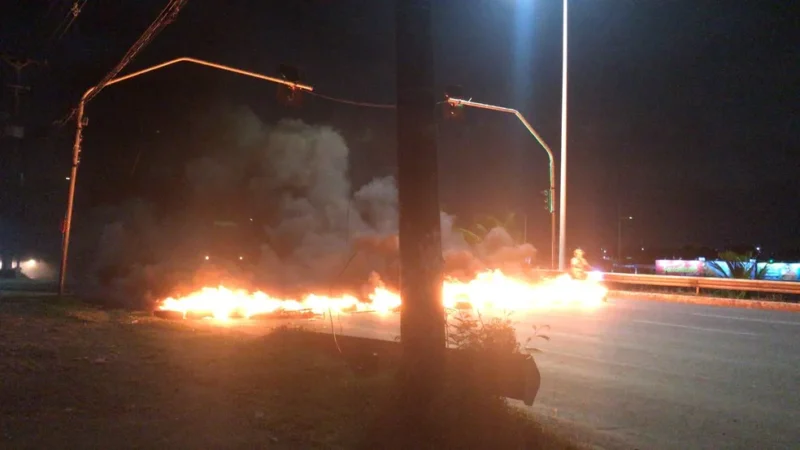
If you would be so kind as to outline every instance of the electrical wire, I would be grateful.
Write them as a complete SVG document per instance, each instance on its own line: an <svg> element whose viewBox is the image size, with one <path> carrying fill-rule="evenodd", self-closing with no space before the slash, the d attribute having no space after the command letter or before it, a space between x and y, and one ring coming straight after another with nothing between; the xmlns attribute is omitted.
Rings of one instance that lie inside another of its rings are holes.
<svg viewBox="0 0 800 450"><path fill-rule="evenodd" d="M313 96L334 102L355 106L375 108L384 109L396 109L396 104L382 104L366 102L355 101L331 96L318 93L318 92L313 91L306 92Z"/></svg>
<svg viewBox="0 0 800 450"><path fill-rule="evenodd" d="M69 19L64 27L55 39L56 42L61 39L71 27L74 22L80 14L88 0L76 0L70 8L64 20ZM56 29L51 37L51 41L53 41L53 37L57 33L64 21L63 20L57 29Z"/></svg>
<svg viewBox="0 0 800 450"><path fill-rule="evenodd" d="M382 109L397 109L397 104L385 104L366 102L346 99L323 94L316 91L308 91L307 94L330 101L349 105L362 107ZM446 101L435 102L437 106L446 103Z"/></svg>
<svg viewBox="0 0 800 450"><path fill-rule="evenodd" d="M336 277L331 280L331 284L329 288L329 296L333 296L333 283L342 276L345 271L353 260L359 253L359 251L354 251L345 262L342 268L339 272ZM337 335L333 321L332 313L332 309L329 304L328 310L328 314L330 322L332 335L333 335L334 342L340 354L343 354L340 345L339 346Z"/></svg>
<svg viewBox="0 0 800 450"><path fill-rule="evenodd" d="M140 51L148 45L157 34L176 19L179 12L188 0L169 0L168 4L165 6L156 18L129 49L117 65L103 77L83 102L87 102L95 96L131 62ZM72 119L77 114L77 108L73 108L65 117L57 122L59 125L63 125Z"/></svg>
<svg viewBox="0 0 800 450"><path fill-rule="evenodd" d="M111 79L115 78L132 60L140 51L148 45L157 34L176 19L177 15L188 0L170 0L168 4L123 57L121 61L98 83L93 91L86 99L87 102L101 91Z"/></svg>
<svg viewBox="0 0 800 450"><path fill-rule="evenodd" d="M55 28L47 39L49 45L53 43L56 39L56 36L60 34L58 32L65 28L65 24L70 23L70 18L74 19L73 8L76 5L74 4L68 7L63 17ZM53 4L58 2L57 0L53 0L50 4L47 13L48 15L52 10Z"/></svg>

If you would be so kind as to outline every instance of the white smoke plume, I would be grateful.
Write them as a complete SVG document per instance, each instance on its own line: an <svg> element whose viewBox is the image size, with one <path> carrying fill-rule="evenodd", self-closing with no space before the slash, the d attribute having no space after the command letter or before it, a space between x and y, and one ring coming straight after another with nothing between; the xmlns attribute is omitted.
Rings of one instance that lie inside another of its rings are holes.
<svg viewBox="0 0 800 450"><path fill-rule="evenodd" d="M180 290L194 289L219 280L247 288L258 287L272 292L351 287L366 283L374 271L390 284L397 281L398 269L398 238L397 187L393 176L379 177L353 191L348 175L349 151L343 136L330 127L309 125L297 120L283 120L273 126L264 126L250 111L239 111L233 148L216 151L189 162L184 173L185 205L179 210L158 213L155 205L138 199L119 206L95 209L81 223L82 233L76 234L75 266L79 275L78 285L92 292L112 295L129 305L132 299L152 301ZM446 272L451 275L467 277L488 267L501 267L512 260L515 265L536 253L531 245L517 246L503 228L492 229L481 244L471 248L453 226L454 217L442 212L442 241ZM218 258L216 254L208 254L218 236L237 242L239 257Z"/></svg>

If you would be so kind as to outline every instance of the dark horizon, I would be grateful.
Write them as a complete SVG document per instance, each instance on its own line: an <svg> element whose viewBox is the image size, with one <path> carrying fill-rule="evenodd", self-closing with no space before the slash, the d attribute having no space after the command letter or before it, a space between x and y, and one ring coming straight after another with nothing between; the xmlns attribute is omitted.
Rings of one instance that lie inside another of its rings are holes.
<svg viewBox="0 0 800 450"><path fill-rule="evenodd" d="M687 1L664 4L574 0L570 12L568 247L617 248L618 214L635 216L623 239L647 247L758 245L768 251L800 247L796 229L800 222L798 166L793 157L800 144L792 81L798 72L798 49L793 45L791 16L783 2L742 1L723 9ZM180 203L177 180L167 184L165 173L180 177L190 159L219 150L206 147L233 128L212 129L227 108L249 107L267 125L287 116L340 129L350 149L350 172L354 190L375 177L394 174L394 119L392 111L346 105L308 96L301 109L288 109L277 102L274 85L184 64L109 88L90 103L77 196L76 221L93 206L137 196ZM192 2L122 73L127 73L180 56L191 56L274 76L279 63L295 64L319 93L364 102L394 102L393 11L390 2L312 1L289 5L246 1L224 10ZM33 88L22 100L28 136L25 146L32 169L27 176L34 223L28 238L49 252L58 250L74 122L60 128L51 125L74 107L83 90L103 78L167 2L148 0L133 4L88 3L61 37L56 31L69 7L17 2L0 21L0 51L48 61L48 66L26 68L24 82ZM518 108L558 154L560 122L561 5L557 2L463 1L448 0L435 4L437 79L443 96L446 85L460 84L474 101ZM549 252L549 221L540 191L547 187L546 155L513 117L470 109L464 122L440 124L440 189L443 209L467 220L479 214L505 215L510 210L529 217L529 236L543 259ZM4 64L1 83L9 83L13 72ZM1 103L8 110L10 91L3 88Z"/></svg>

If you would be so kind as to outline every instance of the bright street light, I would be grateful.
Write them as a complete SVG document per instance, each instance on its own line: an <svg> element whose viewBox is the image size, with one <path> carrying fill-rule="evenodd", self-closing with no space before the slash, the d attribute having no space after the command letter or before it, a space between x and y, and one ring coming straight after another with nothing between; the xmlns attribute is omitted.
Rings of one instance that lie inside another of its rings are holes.
<svg viewBox="0 0 800 450"><path fill-rule="evenodd" d="M559 204L560 208L559 229L559 270L564 272L566 265L566 216L567 194L567 79L568 29L568 0L563 0L562 51L562 106L561 129L561 150L560 173L560 195Z"/></svg>
<svg viewBox="0 0 800 450"><path fill-rule="evenodd" d="M632 221L634 217L630 216L622 216L624 217L619 217L618 222L618 232L617 257L618 261L623 261L622 248L622 230L624 221Z"/></svg>
<svg viewBox="0 0 800 450"><path fill-rule="evenodd" d="M73 149L71 173L67 180L70 180L67 208L64 225L61 262L59 278L59 295L63 295L65 286L68 251L69 246L75 194L77 171L80 162L81 146L83 127L87 125L84 116L85 107L91 94L97 90L98 86L93 86L85 91L78 105L76 120L76 130ZM181 57L122 76L110 80L101 87L104 88L178 63L185 62L195 64L275 83L287 87L292 91L313 91L313 87L297 83L296 81L278 78L198 59L187 57Z"/></svg>
<svg viewBox="0 0 800 450"><path fill-rule="evenodd" d="M519 111L511 108L504 107L481 103L451 97L447 97L447 101L452 107L466 106L512 114L516 116L547 153L549 160L549 191L550 199L549 212L551 216L551 268L555 267L556 253L556 224L555 213L552 200L555 190L554 156L552 151L543 139Z"/></svg>

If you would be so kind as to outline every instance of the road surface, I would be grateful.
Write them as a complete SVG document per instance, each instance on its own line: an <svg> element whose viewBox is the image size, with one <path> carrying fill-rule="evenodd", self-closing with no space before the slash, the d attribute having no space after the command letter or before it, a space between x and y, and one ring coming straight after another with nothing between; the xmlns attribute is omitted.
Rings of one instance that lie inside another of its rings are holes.
<svg viewBox="0 0 800 450"><path fill-rule="evenodd" d="M612 299L609 305L597 311L556 310L515 317L519 338L524 341L532 333L532 324L551 326L549 342L539 340L538 346L545 352L536 356L543 378L541 390L533 408L536 412L583 424L622 439L634 449L800 449L800 314L644 301ZM346 335L392 339L399 334L399 318L356 315L342 318L335 324Z"/></svg>
<svg viewBox="0 0 800 450"><path fill-rule="evenodd" d="M545 353L535 355L542 375L542 386L533 409L537 413L580 424L625 442L632 449L800 449L800 313L740 309L663 302L612 299L608 305L596 311L562 310L543 311L514 317L521 342L532 334L532 325L550 325L550 342L540 340L536 343ZM345 334L391 340L399 335L399 318L397 314L383 317L369 313L335 318L335 327ZM321 332L330 329L326 320L314 322ZM263 331L263 325L252 324Z"/></svg>

